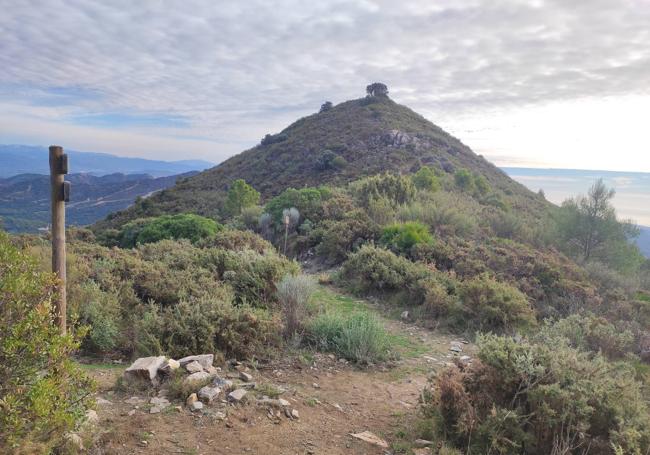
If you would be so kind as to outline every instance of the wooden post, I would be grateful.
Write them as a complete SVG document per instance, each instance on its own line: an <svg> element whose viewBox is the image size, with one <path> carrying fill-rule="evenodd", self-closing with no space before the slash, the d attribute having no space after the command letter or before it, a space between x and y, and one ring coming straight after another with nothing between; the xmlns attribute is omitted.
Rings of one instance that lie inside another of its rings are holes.
<svg viewBox="0 0 650 455"><path fill-rule="evenodd" d="M67 172L67 156L63 152L63 148L59 146L49 146L49 153L50 172L51 182L51 212L52 218L51 222L52 246L52 270L57 276L59 280L59 284L57 288L57 300L55 301L56 319L62 333L66 334L66 312L67 308L66 293L66 253L65 230L65 201L67 197L68 190L64 182L64 176Z"/></svg>

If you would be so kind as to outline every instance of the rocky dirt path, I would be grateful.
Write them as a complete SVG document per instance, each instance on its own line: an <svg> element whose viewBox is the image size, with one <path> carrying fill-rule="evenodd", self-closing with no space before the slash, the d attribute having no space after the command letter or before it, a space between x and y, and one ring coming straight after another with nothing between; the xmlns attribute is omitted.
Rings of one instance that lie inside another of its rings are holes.
<svg viewBox="0 0 650 455"><path fill-rule="evenodd" d="M411 324L381 317L382 321L399 342L396 348L402 352L403 359L392 364L361 369L342 362L331 355L310 352L294 353L265 365L259 365L251 372L259 388L285 389L281 396L300 414L298 419L270 415L267 407L258 405L251 392L248 404L233 405L224 403L207 406L203 413L192 413L181 403L174 403L161 413L149 414L149 404L134 405L124 402L133 395L112 390L116 379L122 372L122 368L94 368L90 370L100 383L98 406L99 422L95 446L90 453L105 454L256 454L262 455L317 454L377 454L394 453L392 448L381 448L353 438L350 433L369 431L393 444L400 438L404 424L416 413L419 395L431 371L440 368L454 356L462 355L450 352L450 344L459 339L423 329ZM327 298L338 300L351 307L358 306L375 311L369 303L340 295L337 291L327 290ZM473 346L463 344L463 354L471 353Z"/></svg>

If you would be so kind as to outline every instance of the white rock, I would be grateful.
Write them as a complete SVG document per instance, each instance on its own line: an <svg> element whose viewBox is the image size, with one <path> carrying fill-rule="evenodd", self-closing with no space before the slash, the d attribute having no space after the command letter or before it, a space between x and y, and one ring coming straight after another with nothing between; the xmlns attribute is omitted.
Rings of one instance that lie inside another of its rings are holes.
<svg viewBox="0 0 650 455"><path fill-rule="evenodd" d="M218 387L213 387L205 386L200 389L198 393L198 398L202 401L207 403L211 403L215 399L216 399L221 392L221 389Z"/></svg>
<svg viewBox="0 0 650 455"><path fill-rule="evenodd" d="M142 404L146 402L146 400L140 397L134 396L124 401L125 403L133 405L137 405Z"/></svg>
<svg viewBox="0 0 650 455"><path fill-rule="evenodd" d="M279 397L278 401L281 407L286 407L290 405L290 402L284 399L280 398Z"/></svg>
<svg viewBox="0 0 650 455"><path fill-rule="evenodd" d="M96 425L99 421L99 417L96 411L91 409L86 411L85 417L86 417L85 423L88 425Z"/></svg>
<svg viewBox="0 0 650 455"><path fill-rule="evenodd" d="M298 410L294 409L292 409L291 413L291 417L294 419L299 419L300 417Z"/></svg>
<svg viewBox="0 0 650 455"><path fill-rule="evenodd" d="M400 316L402 320L408 320L410 316L410 315L409 311L403 311Z"/></svg>
<svg viewBox="0 0 650 455"><path fill-rule="evenodd" d="M189 407L198 400L197 394L195 393L193 393L189 395L186 400L186 405Z"/></svg>
<svg viewBox="0 0 650 455"><path fill-rule="evenodd" d="M242 381L246 382L250 382L253 380L253 376L251 374L242 371L242 372L239 373L239 377Z"/></svg>
<svg viewBox="0 0 650 455"><path fill-rule="evenodd" d="M146 380L155 385L158 383L158 370L166 361L164 356L159 356L157 357L146 357L137 359L130 367L125 370L124 377L130 380Z"/></svg>
<svg viewBox="0 0 650 455"><path fill-rule="evenodd" d="M200 372L193 373L186 377L183 381L185 384L192 385L201 383L203 381L210 379L211 375L208 373L204 371L198 371Z"/></svg>
<svg viewBox="0 0 650 455"><path fill-rule="evenodd" d="M233 391L228 394L228 398L230 401L239 402L246 396L247 392L246 390L240 388Z"/></svg>
<svg viewBox="0 0 650 455"><path fill-rule="evenodd" d="M416 448L420 448L429 447L433 445L433 442L431 441L426 440L422 439L417 439L414 441L414 445Z"/></svg>
<svg viewBox="0 0 650 455"><path fill-rule="evenodd" d="M190 406L190 410L194 412L197 411L202 410L204 406L202 402L200 401L194 401Z"/></svg>
<svg viewBox="0 0 650 455"><path fill-rule="evenodd" d="M167 399L163 397L154 397L150 399L150 404L151 404L162 409L163 409L170 405L171 404L168 399Z"/></svg>
<svg viewBox="0 0 650 455"><path fill-rule="evenodd" d="M188 356L178 360L179 364L183 367L187 364L193 361L198 361L205 370L212 366L214 358L214 354L204 354L202 355L198 355Z"/></svg>
<svg viewBox="0 0 650 455"><path fill-rule="evenodd" d="M82 438L76 433L67 433L65 436L66 440L78 450L84 450L84 447Z"/></svg>
<svg viewBox="0 0 650 455"><path fill-rule="evenodd" d="M193 361L188 363L185 365L185 368L190 374L203 371L203 368L201 364L197 361Z"/></svg>
<svg viewBox="0 0 650 455"><path fill-rule="evenodd" d="M354 434L349 434L355 438L364 441L382 448L387 449L389 446L387 442L369 431L365 431L360 433Z"/></svg>
<svg viewBox="0 0 650 455"><path fill-rule="evenodd" d="M179 362L175 360L170 358L171 359L167 359L165 363L165 364L158 370L164 374L168 374L177 369L181 366Z"/></svg>

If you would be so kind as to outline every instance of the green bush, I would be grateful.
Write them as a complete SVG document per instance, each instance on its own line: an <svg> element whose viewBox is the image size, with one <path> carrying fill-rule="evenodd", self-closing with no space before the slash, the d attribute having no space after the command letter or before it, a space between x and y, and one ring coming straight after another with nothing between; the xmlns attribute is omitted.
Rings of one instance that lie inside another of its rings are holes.
<svg viewBox="0 0 650 455"><path fill-rule="evenodd" d="M589 313L584 315L575 314L552 323L548 322L538 336L543 339L554 339L561 338L565 339L568 345L584 351L599 352L610 359L622 359L629 353L633 351L635 338L633 333L629 330L619 328L604 318Z"/></svg>
<svg viewBox="0 0 650 455"><path fill-rule="evenodd" d="M196 245L202 248L217 248L235 251L252 250L260 254L263 254L268 251L272 254L275 250L272 244L253 232L230 229L226 229L217 233L212 237L203 240Z"/></svg>
<svg viewBox="0 0 650 455"><path fill-rule="evenodd" d="M415 304L421 303L423 298L423 291L420 281L430 275L428 270L424 265L414 263L405 258L396 255L388 250L369 245L364 245L356 252L349 255L348 259L343 265L340 272L340 281L354 292L363 294L378 293L387 293L406 292Z"/></svg>
<svg viewBox="0 0 650 455"><path fill-rule="evenodd" d="M236 179L231 185L227 194L225 205L226 212L232 216L240 215L243 209L257 205L260 200L260 193L242 179Z"/></svg>
<svg viewBox="0 0 650 455"><path fill-rule="evenodd" d="M265 207L265 211L271 215L274 222L277 226L282 226L282 222L283 210L293 208L297 209L303 219L320 220L322 216L322 206L326 190L315 188L306 188L300 189L288 188L280 194L268 201Z"/></svg>
<svg viewBox="0 0 650 455"><path fill-rule="evenodd" d="M30 257L12 245L5 232L0 232L0 371L0 453L49 454L64 444L64 436L84 414L89 403L92 383L71 360L70 356L79 347L79 339L73 329L66 337L61 335L54 319L52 303L55 280L52 275L38 272L36 262Z"/></svg>
<svg viewBox="0 0 650 455"><path fill-rule="evenodd" d="M307 329L307 341L314 347L320 350L333 352L342 357L360 364L367 364L389 359L390 345L388 336L380 322L371 314L362 312L345 315L333 312L321 314L311 321Z"/></svg>
<svg viewBox="0 0 650 455"><path fill-rule="evenodd" d="M380 241L385 246L396 252L406 254L410 253L413 247L419 244L431 244L433 240L426 225L418 222L409 222L401 224L393 224L384 228Z"/></svg>
<svg viewBox="0 0 650 455"><path fill-rule="evenodd" d="M221 296L184 301L172 306L166 307L151 305L137 323L137 354L142 355L166 355L176 358L194 354L221 352L226 355L238 358L250 358L255 355L261 355L280 342L281 326L279 320L263 309L255 309L247 305L233 306L232 296L224 290Z"/></svg>
<svg viewBox="0 0 650 455"><path fill-rule="evenodd" d="M327 261L334 264L339 263L345 259L349 253L357 248L362 244L366 242L371 241L378 237L378 227L364 212L356 210L351 212L341 220L327 220L321 223L320 227L314 230L311 235L314 242L318 244L316 251L320 255L325 257Z"/></svg>
<svg viewBox="0 0 650 455"><path fill-rule="evenodd" d="M468 327L483 331L489 330L510 332L519 329L525 329L536 324L534 311L526 296L516 288L508 284L500 282L484 274L462 282L459 289L459 293L462 304L463 319Z"/></svg>
<svg viewBox="0 0 650 455"><path fill-rule="evenodd" d="M473 176L469 170L465 169L460 169L455 172L454 176L454 180L457 187L464 190L468 191L472 191L475 189Z"/></svg>
<svg viewBox="0 0 650 455"><path fill-rule="evenodd" d="M404 204L411 202L415 196L415 187L412 181L409 177L386 173L384 174L369 177L353 182L350 186L351 192L363 207L367 208L372 200L381 198L385 198L395 205Z"/></svg>
<svg viewBox="0 0 650 455"><path fill-rule="evenodd" d="M650 450L649 414L640 384L635 381L633 368L621 363L610 363L600 356L593 356L567 346L562 339L550 339L543 343L532 343L488 334L478 338L478 359L469 367L452 367L437 375L432 384L423 394L423 410L438 435L469 453L518 454L536 455L588 453L598 455L614 454L613 447L620 447L617 453L641 455Z"/></svg>
<svg viewBox="0 0 650 455"><path fill-rule="evenodd" d="M437 176L435 172L432 168L427 166L422 166L412 177L413 182L417 189L428 191L436 191L440 188L440 184Z"/></svg>
<svg viewBox="0 0 650 455"><path fill-rule="evenodd" d="M154 219L143 227L136 239L136 244L143 244L157 242L164 239L188 239L193 242L213 235L223 227L213 220L198 215L190 214L178 214L176 215L164 215Z"/></svg>
<svg viewBox="0 0 650 455"><path fill-rule="evenodd" d="M83 346L84 350L92 352L108 352L117 348L120 341L120 308L118 299L116 294L102 291L95 282L89 281L81 285L82 294L78 297L82 300L79 306L79 318L81 323L89 327L88 333L83 342Z"/></svg>
<svg viewBox="0 0 650 455"><path fill-rule="evenodd" d="M296 274L299 270L298 264L283 257L273 252L268 252L261 254L249 249L240 251L233 251L214 249L204 251L201 261L203 267L214 270L223 281L232 287L235 293L235 303L240 304L247 304L259 307L270 307L276 298L276 289L275 284L288 274Z"/></svg>

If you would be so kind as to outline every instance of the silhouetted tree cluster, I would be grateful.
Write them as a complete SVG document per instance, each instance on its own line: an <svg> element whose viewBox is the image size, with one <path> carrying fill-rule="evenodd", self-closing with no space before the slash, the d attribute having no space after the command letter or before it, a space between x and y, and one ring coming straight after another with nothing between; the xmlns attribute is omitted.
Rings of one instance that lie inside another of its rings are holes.
<svg viewBox="0 0 650 455"><path fill-rule="evenodd" d="M389 90L388 92L388 88L385 84L378 82L376 82L371 84L366 87L366 91L368 96L388 96Z"/></svg>
<svg viewBox="0 0 650 455"><path fill-rule="evenodd" d="M333 105L332 102L328 101L327 101L321 105L320 110L319 112L321 113L326 112L332 109Z"/></svg>

